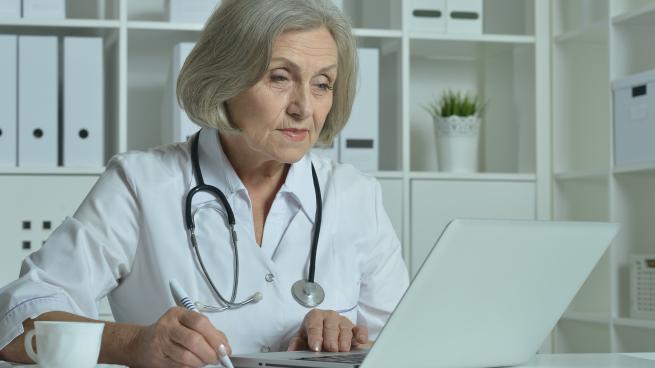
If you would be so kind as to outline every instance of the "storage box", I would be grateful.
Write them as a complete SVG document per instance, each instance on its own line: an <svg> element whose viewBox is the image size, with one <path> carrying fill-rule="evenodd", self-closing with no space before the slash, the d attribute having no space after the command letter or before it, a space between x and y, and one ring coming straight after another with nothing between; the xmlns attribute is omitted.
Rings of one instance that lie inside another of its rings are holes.
<svg viewBox="0 0 655 368"><path fill-rule="evenodd" d="M423 32L444 33L446 30L446 24L445 20L446 12L446 0L412 0L410 4L409 27L411 31Z"/></svg>
<svg viewBox="0 0 655 368"><path fill-rule="evenodd" d="M613 124L614 146L614 162L616 167L655 162L655 112L655 70L627 77L613 83L613 92L614 114Z"/></svg>
<svg viewBox="0 0 655 368"><path fill-rule="evenodd" d="M447 33L458 34L482 34L483 5L482 0L447 0L446 9L447 9L446 24L446 29Z"/></svg>
<svg viewBox="0 0 655 368"><path fill-rule="evenodd" d="M169 22L186 23L200 23L204 24L213 12L216 7L220 6L221 0L166 0L166 9Z"/></svg>
<svg viewBox="0 0 655 368"><path fill-rule="evenodd" d="M648 255L632 255L630 266L630 317L637 319L655 319L655 253Z"/></svg>

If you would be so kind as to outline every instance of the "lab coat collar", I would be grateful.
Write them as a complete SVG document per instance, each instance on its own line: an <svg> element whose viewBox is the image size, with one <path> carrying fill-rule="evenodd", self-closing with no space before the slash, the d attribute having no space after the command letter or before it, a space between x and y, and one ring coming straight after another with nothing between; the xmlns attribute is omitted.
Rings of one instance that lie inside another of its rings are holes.
<svg viewBox="0 0 655 368"><path fill-rule="evenodd" d="M279 192L287 192L294 196L310 221L314 222L316 207L316 199L312 175L310 154L306 154L297 162L292 164L287 174L285 182Z"/></svg>
<svg viewBox="0 0 655 368"><path fill-rule="evenodd" d="M241 190L246 191L246 188L234 170L231 164L225 155L221 145L217 130L208 128L204 128L200 131L199 148L199 160L203 178L206 184L215 186L227 195L232 194Z"/></svg>
<svg viewBox="0 0 655 368"><path fill-rule="evenodd" d="M205 183L216 187L228 195L241 191L247 193L247 189L232 167L222 148L217 129L204 128L200 131L199 148L199 162ZM280 193L288 193L296 200L310 221L315 222L316 201L311 168L311 161L309 153L295 163L291 164L285 182L280 189Z"/></svg>

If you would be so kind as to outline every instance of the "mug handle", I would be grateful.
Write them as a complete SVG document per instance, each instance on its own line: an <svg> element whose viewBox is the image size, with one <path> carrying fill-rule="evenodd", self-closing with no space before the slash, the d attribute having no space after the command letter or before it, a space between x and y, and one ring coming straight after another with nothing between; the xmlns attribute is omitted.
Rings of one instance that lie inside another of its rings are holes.
<svg viewBox="0 0 655 368"><path fill-rule="evenodd" d="M34 350L33 351L32 342L34 337L36 333L36 329L31 329L33 330L28 331L24 339L24 347L27 354L35 363L38 363L38 356Z"/></svg>

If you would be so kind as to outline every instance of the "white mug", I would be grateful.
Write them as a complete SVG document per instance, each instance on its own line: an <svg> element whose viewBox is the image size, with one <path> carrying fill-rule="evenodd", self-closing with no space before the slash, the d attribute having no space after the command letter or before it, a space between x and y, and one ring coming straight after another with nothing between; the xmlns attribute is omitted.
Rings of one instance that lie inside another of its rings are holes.
<svg viewBox="0 0 655 368"><path fill-rule="evenodd" d="M34 330L29 331L25 336L24 345L27 355L42 368L94 368L98 361L104 323L82 322L47 321L36 321ZM35 335L38 354L33 350L32 341Z"/></svg>

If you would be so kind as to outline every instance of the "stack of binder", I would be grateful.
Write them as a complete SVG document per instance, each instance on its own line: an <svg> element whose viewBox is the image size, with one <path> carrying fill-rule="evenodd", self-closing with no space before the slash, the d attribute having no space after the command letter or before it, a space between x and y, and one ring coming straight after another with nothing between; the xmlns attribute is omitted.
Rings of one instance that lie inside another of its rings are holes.
<svg viewBox="0 0 655 368"><path fill-rule="evenodd" d="M16 93L17 87L17 36L13 35L0 35L0 166L5 167L15 167L17 164L17 99Z"/></svg>
<svg viewBox="0 0 655 368"><path fill-rule="evenodd" d="M377 171L379 167L378 159L379 153L379 50L372 48L361 48L357 50L359 61L359 77L357 91L349 120L332 147L320 147L314 148L313 152L342 163L349 163L364 171Z"/></svg>
<svg viewBox="0 0 655 368"><path fill-rule="evenodd" d="M0 35L0 165L4 167L51 168L59 165L81 167L101 167L104 163L104 147L103 42L101 38L65 37L63 41L63 74L59 75L59 39L55 36ZM60 97L59 90L61 82L63 93Z"/></svg>
<svg viewBox="0 0 655 368"><path fill-rule="evenodd" d="M176 45L174 48L167 84L162 105L162 139L163 143L184 142L199 129L199 126L192 122L184 110L178 105L176 94L176 84L179 73L186 59L191 52L195 44L191 42L184 42Z"/></svg>

